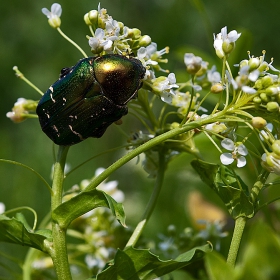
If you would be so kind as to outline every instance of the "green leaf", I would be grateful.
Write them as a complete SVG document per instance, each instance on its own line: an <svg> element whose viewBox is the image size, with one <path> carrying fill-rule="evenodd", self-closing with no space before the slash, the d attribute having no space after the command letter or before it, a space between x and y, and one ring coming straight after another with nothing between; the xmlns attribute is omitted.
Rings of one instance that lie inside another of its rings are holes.
<svg viewBox="0 0 280 280"><path fill-rule="evenodd" d="M175 260L171 260L165 261L161 260L155 255L146 249L135 249L130 247L124 251L118 250L114 260L114 263L102 272L97 275L97 280L135 280L139 279L144 280L154 279L161 276L186 266L203 257L205 252L210 251L209 245L204 245L193 249L178 256Z"/></svg>
<svg viewBox="0 0 280 280"><path fill-rule="evenodd" d="M59 223L62 228L67 228L70 223L75 219L88 212L89 211L98 207L105 207L110 208L112 212L123 226L125 226L125 215L122 203L117 203L113 198L104 192L96 189L93 190L82 192L69 200L63 203L59 206L53 211L52 218Z"/></svg>
<svg viewBox="0 0 280 280"><path fill-rule="evenodd" d="M44 241L47 237L39 233L34 233L30 230L26 229L23 223L20 221L14 218L10 218L5 215L1 214L3 215L0 215L0 241L5 242L17 244L24 246L27 246L35 248L42 251L45 251L44 245Z"/></svg>
<svg viewBox="0 0 280 280"><path fill-rule="evenodd" d="M191 164L196 171L200 176L203 182L204 182L213 189L218 194L225 204L229 212L234 219L242 216L243 217L252 218L254 215L255 206L251 199L247 185L245 184L239 176L234 173L234 171L222 165L218 165L206 162L199 160L193 160Z"/></svg>
<svg viewBox="0 0 280 280"><path fill-rule="evenodd" d="M210 163L200 160L193 160L191 163L192 167L194 168L199 175L202 181L206 184L212 188L216 187L215 186L215 178L217 171L218 173L219 165Z"/></svg>
<svg viewBox="0 0 280 280"><path fill-rule="evenodd" d="M227 280L234 279L234 270L231 266L227 264L225 259L219 254L217 252L213 251L214 252L207 253L205 256L205 264L207 273L209 277L209 280Z"/></svg>

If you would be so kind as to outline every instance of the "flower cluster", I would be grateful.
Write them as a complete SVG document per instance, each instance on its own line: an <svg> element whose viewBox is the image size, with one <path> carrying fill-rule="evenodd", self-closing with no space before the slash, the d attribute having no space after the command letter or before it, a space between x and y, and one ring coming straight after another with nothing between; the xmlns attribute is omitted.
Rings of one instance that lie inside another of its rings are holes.
<svg viewBox="0 0 280 280"><path fill-rule="evenodd" d="M136 28L130 28L126 26L121 22L119 22L113 19L112 16L108 15L106 9L100 8L100 3L97 10L93 10L84 15L84 19L86 23L90 28L92 35L89 39L89 43L91 50L94 54L115 53L125 55L129 55L132 53L136 54L136 53L139 48L148 46L151 42L151 38L147 35L141 35L141 31Z"/></svg>
<svg viewBox="0 0 280 280"><path fill-rule="evenodd" d="M115 200L120 203L124 201L124 193L120 190L117 188L118 184L118 182L114 180L115 181L111 181L107 182L105 181L98 185L97 189L105 192L111 196ZM64 197L64 200L68 200L79 193L81 191L85 189L89 184L91 180L85 179L81 181L79 185L75 184L67 193ZM105 169L100 167L95 172L94 178L101 174Z"/></svg>
<svg viewBox="0 0 280 280"><path fill-rule="evenodd" d="M38 102L37 101L29 100L28 100L24 98L18 98L17 102L15 103L13 109L12 107L12 111L7 113L6 116L12 120L13 122L18 123L23 121L27 119L27 118L34 117L34 113L35 113Z"/></svg>

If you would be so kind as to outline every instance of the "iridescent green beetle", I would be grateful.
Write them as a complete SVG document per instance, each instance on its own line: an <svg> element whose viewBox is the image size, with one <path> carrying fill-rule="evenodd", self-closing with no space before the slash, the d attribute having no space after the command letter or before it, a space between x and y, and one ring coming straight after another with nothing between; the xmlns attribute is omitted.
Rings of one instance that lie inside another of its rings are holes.
<svg viewBox="0 0 280 280"><path fill-rule="evenodd" d="M76 65L70 68L65 68L61 70L60 78L49 88L39 102L38 106L36 111L39 117L40 124L42 129L53 142L59 145L72 145L80 142L89 137L101 137L109 126L128 113L128 109L126 105L131 99L135 97L142 84L142 80L146 71L141 62L135 58L118 55L105 55L98 57L91 57L80 60Z"/></svg>

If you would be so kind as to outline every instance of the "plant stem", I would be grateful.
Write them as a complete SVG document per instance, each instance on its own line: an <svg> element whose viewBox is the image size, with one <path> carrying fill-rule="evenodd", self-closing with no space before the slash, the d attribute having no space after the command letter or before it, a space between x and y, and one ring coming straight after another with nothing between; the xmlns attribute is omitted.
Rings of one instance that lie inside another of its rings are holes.
<svg viewBox="0 0 280 280"><path fill-rule="evenodd" d="M155 183L154 189L149 201L147 207L143 216L141 220L136 227L125 248L132 246L135 246L145 227L153 211L160 193L163 183L164 174L166 165L165 164L165 155L164 151L160 148L159 155L159 164L157 173L157 177Z"/></svg>
<svg viewBox="0 0 280 280"><path fill-rule="evenodd" d="M246 223L247 219L246 217L238 217L235 222L235 226L232 239L231 242L227 260L227 263L231 265L233 268L235 265L237 256L241 240Z"/></svg>
<svg viewBox="0 0 280 280"><path fill-rule="evenodd" d="M67 252L66 241L66 229L61 227L56 221L52 221L52 231L53 241L51 245L48 249L49 249L49 253L52 258L57 275L57 280L68 280L72 279L69 265ZM58 156L56 162L54 166L54 173L52 189L53 190L53 194L51 198L51 207L52 213L62 202L63 185L64 175L64 168L67 154L69 147L65 146L59 146Z"/></svg>
<svg viewBox="0 0 280 280"><path fill-rule="evenodd" d="M131 151L126 154L110 166L105 170L98 176L93 179L84 191L89 191L94 189L102 182L112 173L119 168L129 161L147 150L151 149L151 148L160 144L169 139L182 133L184 133L196 128L200 127L209 123L212 123L218 120L219 117L225 115L225 112L220 111L213 116L206 117L186 124L181 127L175 128L156 137L150 140Z"/></svg>

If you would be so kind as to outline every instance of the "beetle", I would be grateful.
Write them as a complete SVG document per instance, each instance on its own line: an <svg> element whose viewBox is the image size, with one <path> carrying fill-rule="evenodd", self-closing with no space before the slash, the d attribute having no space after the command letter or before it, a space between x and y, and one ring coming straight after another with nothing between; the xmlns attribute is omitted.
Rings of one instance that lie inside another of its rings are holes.
<svg viewBox="0 0 280 280"><path fill-rule="evenodd" d="M113 122L117 122L123 116L128 113L127 103L132 99L136 97L138 90L141 88L146 69L138 59L115 54L110 54L97 57L90 57L82 59L72 67L62 69L58 80L52 85L48 89L39 102L36 110L42 130L55 144L67 146L79 143L89 137L99 138L104 134L106 130Z"/></svg>

